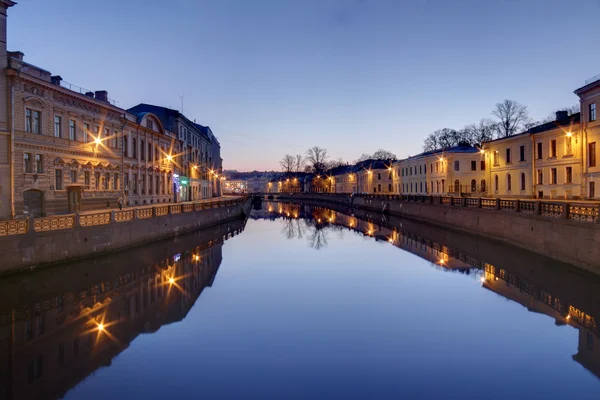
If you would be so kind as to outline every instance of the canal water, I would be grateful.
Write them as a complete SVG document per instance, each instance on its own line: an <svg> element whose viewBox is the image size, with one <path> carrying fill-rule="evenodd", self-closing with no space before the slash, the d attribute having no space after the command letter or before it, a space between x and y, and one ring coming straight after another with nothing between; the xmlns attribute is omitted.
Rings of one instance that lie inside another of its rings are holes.
<svg viewBox="0 0 600 400"><path fill-rule="evenodd" d="M0 399L114 399L129 398L292 399L539 399L600 398L600 343L596 324L600 315L600 280L551 260L493 242L394 217L343 208L331 209L314 204L256 203L248 221L238 221L125 252L0 280Z"/></svg>

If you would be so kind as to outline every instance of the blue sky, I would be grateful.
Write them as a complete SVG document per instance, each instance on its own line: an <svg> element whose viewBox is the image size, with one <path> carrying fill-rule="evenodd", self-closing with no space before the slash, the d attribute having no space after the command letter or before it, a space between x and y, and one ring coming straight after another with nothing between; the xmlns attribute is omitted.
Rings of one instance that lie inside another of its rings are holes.
<svg viewBox="0 0 600 400"><path fill-rule="evenodd" d="M225 169L280 169L278 162L285 153L298 154L315 145L327 148L330 156L352 161L365 152L385 148L403 157L420 153L424 137L433 130L447 127L457 129L490 115L495 103L509 97L528 106L532 117L539 120L559 108L578 103L573 91L600 71L597 23L600 1L578 1L576 7L568 1L540 0L469 1L315 0L168 0L108 0L104 1L60 0L22 0L8 12L8 49L24 51L25 60L62 76L64 80L91 90L106 89L123 109L144 102L179 108L184 95L184 114L200 123L210 125L221 142Z"/></svg>

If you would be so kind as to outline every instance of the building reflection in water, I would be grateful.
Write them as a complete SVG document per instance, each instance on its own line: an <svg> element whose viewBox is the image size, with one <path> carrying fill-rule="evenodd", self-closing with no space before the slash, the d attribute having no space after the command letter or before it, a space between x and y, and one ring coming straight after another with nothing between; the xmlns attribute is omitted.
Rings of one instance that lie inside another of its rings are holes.
<svg viewBox="0 0 600 400"><path fill-rule="evenodd" d="M312 238L310 231L320 231L324 237L330 232L341 229L353 231L377 241L384 241L427 260L438 269L456 271L478 277L483 287L522 305L532 312L541 313L554 319L556 325L570 325L579 331L578 350L572 358L600 379L600 346L596 319L600 317L600 277L590 275L550 259L474 236L458 233L387 215L344 207L325 208L319 205L286 203L270 201L264 203L262 209L251 213L251 219L282 219L284 223L284 234L289 238ZM301 225L305 230L298 229Z"/></svg>
<svg viewBox="0 0 600 400"><path fill-rule="evenodd" d="M222 241L243 231L245 220L223 225L168 241L83 262L75 263L6 279L0 282L0 399L58 398L101 366L110 366L112 359L125 349L140 334L157 332L161 326L183 320L204 289L212 284L222 260Z"/></svg>

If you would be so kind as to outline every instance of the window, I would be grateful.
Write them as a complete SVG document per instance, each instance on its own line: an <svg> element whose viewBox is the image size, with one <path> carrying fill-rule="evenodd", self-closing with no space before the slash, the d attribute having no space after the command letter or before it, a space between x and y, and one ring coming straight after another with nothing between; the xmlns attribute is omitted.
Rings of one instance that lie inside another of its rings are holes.
<svg viewBox="0 0 600 400"><path fill-rule="evenodd" d="M596 103L592 103L590 104L589 105L589 121L592 122L592 121L596 121Z"/></svg>
<svg viewBox="0 0 600 400"><path fill-rule="evenodd" d="M498 166L499 164L499 151L494 151L493 154L493 164L494 166Z"/></svg>
<svg viewBox="0 0 600 400"><path fill-rule="evenodd" d="M132 138L132 158L137 159L137 142L136 138Z"/></svg>
<svg viewBox="0 0 600 400"><path fill-rule="evenodd" d="M72 183L76 183L77 181L77 171L75 170L71 170L70 173L70 178Z"/></svg>
<svg viewBox="0 0 600 400"><path fill-rule="evenodd" d="M550 157L555 158L556 158L557 154L556 149L556 141L554 138L550 143Z"/></svg>
<svg viewBox="0 0 600 400"><path fill-rule="evenodd" d="M485 170L485 160L481 160L480 163L480 170L483 171Z"/></svg>
<svg viewBox="0 0 600 400"><path fill-rule="evenodd" d="M537 159L542 159L543 157L542 147L542 143L540 142L538 142L537 145Z"/></svg>
<svg viewBox="0 0 600 400"><path fill-rule="evenodd" d="M86 143L88 142L88 138L90 131L90 124L88 123L83 123L84 127L83 142Z"/></svg>
<svg viewBox="0 0 600 400"><path fill-rule="evenodd" d="M153 181L152 176L148 176L148 194L151 195L153 194Z"/></svg>
<svg viewBox="0 0 600 400"><path fill-rule="evenodd" d="M511 150L512 149L508 148L506 150L506 163L509 164L511 163Z"/></svg>
<svg viewBox="0 0 600 400"><path fill-rule="evenodd" d="M95 175L95 190L100 190L100 172L95 172L94 177Z"/></svg>
<svg viewBox="0 0 600 400"><path fill-rule="evenodd" d="M551 168L551 184L557 184L557 168Z"/></svg>
<svg viewBox="0 0 600 400"><path fill-rule="evenodd" d="M455 192L459 192L460 193L461 191L460 184L459 180L455 180L454 183L454 190Z"/></svg>
<svg viewBox="0 0 600 400"><path fill-rule="evenodd" d="M456 161L454 161L454 171L459 171L460 169L460 164L458 160Z"/></svg>
<svg viewBox="0 0 600 400"><path fill-rule="evenodd" d="M148 146L148 161L153 161L153 150L152 145L149 141Z"/></svg>
<svg viewBox="0 0 600 400"><path fill-rule="evenodd" d="M435 172L438 173L439 171L439 162L436 162L435 167Z"/></svg>
<svg viewBox="0 0 600 400"><path fill-rule="evenodd" d="M519 161L525 161L525 147L526 146L522 145L520 147L520 156Z"/></svg>
<svg viewBox="0 0 600 400"><path fill-rule="evenodd" d="M512 189L512 183L511 174L507 174L507 191L511 191Z"/></svg>
<svg viewBox="0 0 600 400"><path fill-rule="evenodd" d="M392 184L389 184L388 187L388 191L391 192L392 192Z"/></svg>
<svg viewBox="0 0 600 400"><path fill-rule="evenodd" d="M572 167L566 167L566 183L572 183Z"/></svg>
<svg viewBox="0 0 600 400"><path fill-rule="evenodd" d="M481 191L484 192L486 191L486 183L485 179L482 179L481 182Z"/></svg>
<svg viewBox="0 0 600 400"><path fill-rule="evenodd" d="M543 184L543 173L542 169L539 169L537 170L538 184Z"/></svg>
<svg viewBox="0 0 600 400"><path fill-rule="evenodd" d="M43 173L43 162L42 155L36 154L35 157L35 169L36 173Z"/></svg>
<svg viewBox="0 0 600 400"><path fill-rule="evenodd" d="M105 190L109 190L110 188L110 173L105 173L104 180L104 185L103 189Z"/></svg>
<svg viewBox="0 0 600 400"><path fill-rule="evenodd" d="M589 198L591 199L595 198L595 182L590 182L589 185Z"/></svg>
<svg viewBox="0 0 600 400"><path fill-rule="evenodd" d="M595 167L596 165L596 143L594 142L588 144L588 151L589 167Z"/></svg>
<svg viewBox="0 0 600 400"><path fill-rule="evenodd" d="M76 124L75 120L69 120L69 139L71 140L75 140L76 136Z"/></svg>
<svg viewBox="0 0 600 400"><path fill-rule="evenodd" d="M499 180L498 175L495 175L494 179L494 183L495 191L498 191L499 189Z"/></svg>
<svg viewBox="0 0 600 400"><path fill-rule="evenodd" d="M160 180L160 176L157 175L155 178L155 194L157 195L159 194Z"/></svg>
<svg viewBox="0 0 600 400"><path fill-rule="evenodd" d="M31 153L24 153L24 172L27 173L31 173L32 171L32 157Z"/></svg>
<svg viewBox="0 0 600 400"><path fill-rule="evenodd" d="M110 130L109 128L105 128L104 130L105 142L107 146L112 147L113 147L113 144L111 139L110 138Z"/></svg>
<svg viewBox="0 0 600 400"><path fill-rule="evenodd" d="M477 162L475 161L471 161L471 171L476 171L477 167Z"/></svg>
<svg viewBox="0 0 600 400"><path fill-rule="evenodd" d="M56 169L55 172L55 190L62 190L63 184L62 173L62 169Z"/></svg>
<svg viewBox="0 0 600 400"><path fill-rule="evenodd" d="M114 173L113 186L113 190L119 190L119 173Z"/></svg>
<svg viewBox="0 0 600 400"><path fill-rule="evenodd" d="M523 191L525 190L525 186L526 182L525 173L521 173L520 186L520 190Z"/></svg>
<svg viewBox="0 0 600 400"><path fill-rule="evenodd" d="M124 189L126 193L129 193L129 173L124 173Z"/></svg>
<svg viewBox="0 0 600 400"><path fill-rule="evenodd" d="M474 178L471 182L471 191L472 193L476 192L477 188L476 187L476 181Z"/></svg>
<svg viewBox="0 0 600 400"><path fill-rule="evenodd" d="M381 173L378 173L378 180L381 180Z"/></svg>
<svg viewBox="0 0 600 400"><path fill-rule="evenodd" d="M137 174L133 174L133 192L136 196L138 193L138 176Z"/></svg>
<svg viewBox="0 0 600 400"><path fill-rule="evenodd" d="M378 184L377 190L379 191L377 192L381 192L381 184Z"/></svg>
<svg viewBox="0 0 600 400"><path fill-rule="evenodd" d="M147 118L146 124L147 128L154 129L154 125L152 120L148 119Z"/></svg>
<svg viewBox="0 0 600 400"><path fill-rule="evenodd" d="M567 136L566 138L565 136L565 154L568 155L572 155L572 138L571 136Z"/></svg>
<svg viewBox="0 0 600 400"><path fill-rule="evenodd" d="M34 133L39 134L41 133L41 114L39 111L26 108L26 132Z"/></svg>
<svg viewBox="0 0 600 400"><path fill-rule="evenodd" d="M62 117L58 116L55 116L54 119L54 137L59 138L62 136L61 127L62 121Z"/></svg>
<svg viewBox="0 0 600 400"><path fill-rule="evenodd" d="M85 187L89 189L90 185L90 173L89 171L85 171L84 174L84 183Z"/></svg>
<svg viewBox="0 0 600 400"><path fill-rule="evenodd" d="M128 150L128 139L127 135L124 135L123 138L123 153L125 157L129 157Z"/></svg>
<svg viewBox="0 0 600 400"><path fill-rule="evenodd" d="M145 160L145 145L143 140L140 140L140 160Z"/></svg>

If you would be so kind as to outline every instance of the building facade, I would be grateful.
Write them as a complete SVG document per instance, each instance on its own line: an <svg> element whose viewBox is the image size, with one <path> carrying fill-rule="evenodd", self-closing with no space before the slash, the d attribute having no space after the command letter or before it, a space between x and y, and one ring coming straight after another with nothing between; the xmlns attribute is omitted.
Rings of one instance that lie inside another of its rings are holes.
<svg viewBox="0 0 600 400"><path fill-rule="evenodd" d="M581 191L581 196L588 199L599 199L600 195L596 189L600 183L600 165L597 160L597 143L600 143L600 123L597 116L597 107L600 102L600 76L597 76L587 81L585 85L575 91L580 100L581 118L580 130L581 140L582 164Z"/></svg>

